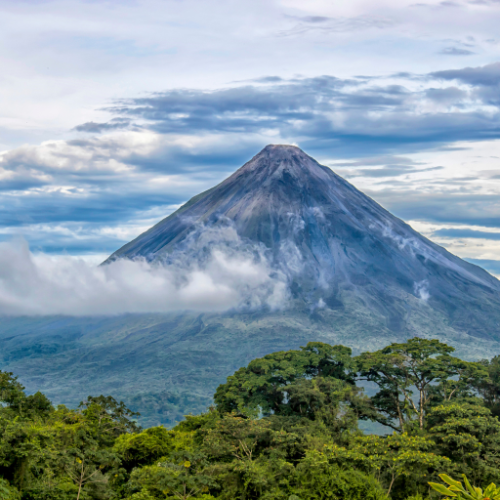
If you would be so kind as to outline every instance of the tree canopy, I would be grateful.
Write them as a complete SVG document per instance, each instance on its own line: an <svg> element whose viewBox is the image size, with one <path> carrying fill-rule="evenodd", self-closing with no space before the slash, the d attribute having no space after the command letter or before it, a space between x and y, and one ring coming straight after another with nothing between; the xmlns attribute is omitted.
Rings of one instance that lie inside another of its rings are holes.
<svg viewBox="0 0 500 500"><path fill-rule="evenodd" d="M497 492L489 483L500 483L500 360L470 362L453 356L453 348L436 340L416 338L355 356L344 346L312 342L299 349L271 353L234 372L216 391L213 407L198 415L189 415L170 430L161 426L141 429L136 420L140 414L110 396L87 396L77 408L55 407L41 392L29 395L13 373L0 372L0 500L215 500L316 500L320 499L373 500L419 500L437 498L455 484L440 482L464 474L475 484L483 485L487 492ZM358 428L361 420L384 426L379 434L365 434ZM377 388L369 397L362 385L368 383ZM458 494L468 495L466 486Z"/></svg>

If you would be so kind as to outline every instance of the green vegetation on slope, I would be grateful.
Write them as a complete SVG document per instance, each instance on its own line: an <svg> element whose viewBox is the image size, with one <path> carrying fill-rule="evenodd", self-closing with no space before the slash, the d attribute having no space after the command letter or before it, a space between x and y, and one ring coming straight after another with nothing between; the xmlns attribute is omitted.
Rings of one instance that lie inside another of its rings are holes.
<svg viewBox="0 0 500 500"><path fill-rule="evenodd" d="M54 407L42 393L28 395L12 373L0 372L0 499L5 500L165 500L169 499L276 500L344 499L349 500L422 500L452 493L459 483L452 479L466 475L460 498L468 498L467 482L484 487L486 492L497 492L487 484L500 482L500 358L487 362L467 362L451 355L454 349L438 341L415 338L403 343L395 343L378 351L353 357L349 348L313 342L297 350L276 352L254 360L231 376L215 391L215 406L205 413L188 416L171 430L161 426L139 429L136 414L110 396L89 397L76 408ZM360 421L383 424L388 432L385 436L363 434L357 426ZM379 388L371 398L357 384L365 380ZM482 491L476 490L477 498L486 498Z"/></svg>

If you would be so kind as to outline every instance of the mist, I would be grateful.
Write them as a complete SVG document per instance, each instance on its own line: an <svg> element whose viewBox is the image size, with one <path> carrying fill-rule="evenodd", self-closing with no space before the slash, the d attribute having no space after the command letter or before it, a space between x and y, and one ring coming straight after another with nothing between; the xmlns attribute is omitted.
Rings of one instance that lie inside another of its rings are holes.
<svg viewBox="0 0 500 500"><path fill-rule="evenodd" d="M24 240L0 244L0 314L13 316L28 315L63 315L74 316L115 315L127 313L160 313L185 311L214 312L253 310L263 308L270 310L284 308L288 298L288 288L284 276L272 268L259 248L235 248L222 244L204 252L203 260L185 254L161 263L150 263L143 259L137 260L120 259L107 265L97 266L77 257L53 256L32 253Z"/></svg>

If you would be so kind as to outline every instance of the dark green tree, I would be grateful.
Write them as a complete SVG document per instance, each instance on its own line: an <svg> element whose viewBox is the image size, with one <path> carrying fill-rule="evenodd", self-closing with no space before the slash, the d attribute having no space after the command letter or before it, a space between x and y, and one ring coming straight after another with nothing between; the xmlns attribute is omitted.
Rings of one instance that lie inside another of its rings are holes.
<svg viewBox="0 0 500 500"><path fill-rule="evenodd" d="M491 411L493 415L500 417L500 356L496 356L489 360L483 360L481 363L488 374L488 378L483 378L475 382L474 387L478 392L482 398L486 407Z"/></svg>
<svg viewBox="0 0 500 500"><path fill-rule="evenodd" d="M420 338L413 338L404 343L394 343L383 349L373 352L365 352L356 358L361 379L376 383L380 391L371 399L375 406L388 417L388 425L401 432L416 423L419 429L424 429L426 413L433 399L437 396L443 400L450 400L455 395L468 389L477 380L488 376L482 365L475 363L468 363L449 355L455 349L439 341Z"/></svg>
<svg viewBox="0 0 500 500"><path fill-rule="evenodd" d="M331 426L345 429L354 427L358 419L375 418L375 411L361 389L355 386L355 365L351 356L351 350L343 346L331 346L317 342L311 342L297 351L283 351L274 353L252 361L248 366L239 370L217 389L214 399L218 410L223 413L235 412L252 417L276 415L305 417L312 420L320 419Z"/></svg>

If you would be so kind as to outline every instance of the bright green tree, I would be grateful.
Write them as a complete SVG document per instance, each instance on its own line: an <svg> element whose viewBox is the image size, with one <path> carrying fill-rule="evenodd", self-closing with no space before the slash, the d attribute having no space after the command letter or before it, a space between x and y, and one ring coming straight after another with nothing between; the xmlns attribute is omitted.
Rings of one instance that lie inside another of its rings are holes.
<svg viewBox="0 0 500 500"><path fill-rule="evenodd" d="M440 453L450 458L460 472L465 473L475 481L500 480L500 423L496 417L492 416L490 411L482 406L466 404L451 404L434 407L429 414L430 435L436 443Z"/></svg>
<svg viewBox="0 0 500 500"><path fill-rule="evenodd" d="M434 452L436 443L426 437L395 433L385 437L373 435L362 436L354 439L349 448L336 446L330 447L326 446L323 452L331 461L341 467L347 465L374 474L387 489L387 494L391 493L395 484L399 480L403 480L418 492L425 484L429 476L449 465L450 461L447 457L438 455Z"/></svg>

